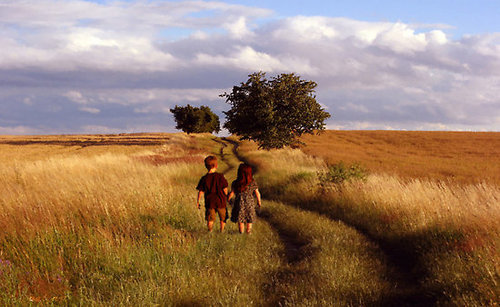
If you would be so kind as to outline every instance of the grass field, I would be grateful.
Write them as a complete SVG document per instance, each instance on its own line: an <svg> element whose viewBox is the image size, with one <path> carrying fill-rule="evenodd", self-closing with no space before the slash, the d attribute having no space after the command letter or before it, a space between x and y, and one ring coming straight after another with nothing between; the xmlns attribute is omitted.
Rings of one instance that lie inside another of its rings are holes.
<svg viewBox="0 0 500 307"><path fill-rule="evenodd" d="M450 180L455 182L468 183L488 182L500 185L500 133L496 132L479 133L475 132L432 132L410 131L338 131L328 130L319 135L306 135L301 140L308 145L301 147L304 152L324 159L328 163L333 164L342 161L349 163L358 162L373 172L391 174L406 178L424 178L436 180Z"/></svg>
<svg viewBox="0 0 500 307"><path fill-rule="evenodd" d="M189 306L195 305L300 306L332 305L336 306L463 305L467 306L494 305L499 301L499 276L500 188L488 173L478 172L473 175L480 180L437 180L415 174L404 176L382 169L372 169L366 181L353 181L340 185L319 183L319 174L327 168L327 155L318 151L324 158L308 156L299 150L257 151L255 145L247 142L239 144L233 139L219 139L207 134L189 136L182 134L126 134L114 135L0 137L0 305L11 306L36 304L53 305L142 306L146 305ZM208 153L219 156L219 169L230 181L234 179L240 159L249 160L258 170L257 179L265 201L252 235L240 235L233 223L228 224L226 233L207 233L201 212L195 208L196 183L205 170L201 162ZM396 154L388 154L387 163L394 163ZM369 166L369 159L352 159ZM363 146L357 148L356 157L362 157ZM337 157L342 156L341 147L332 153ZM400 139L399 132L394 132L394 139Z"/></svg>
<svg viewBox="0 0 500 307"><path fill-rule="evenodd" d="M326 162L318 156L328 157L331 164L339 161L331 157L350 156L343 146L328 152L314 151L316 157L308 156L299 150L279 150L268 152L258 151L253 143L246 143L242 148L246 159L259 166L263 192L268 198L283 202L290 206L318 213L335 221L340 221L357 230L381 249L389 266L389 281L397 285L392 292L398 299L391 301L413 305L496 306L500 297L500 251L500 186L488 180L483 180L483 174L479 172L473 174L479 183L467 183L450 180L429 179L425 176L398 176L391 172L384 173L382 169L368 175L365 180L355 180L338 184L320 182L319 174L325 170ZM336 146L325 142L323 149ZM361 156L361 146L355 155ZM399 132L394 132L395 137L399 138ZM391 136L387 131L385 138ZM351 132L356 135L363 132Z"/></svg>
<svg viewBox="0 0 500 307"><path fill-rule="evenodd" d="M28 305L34 302L59 305L163 305L252 304L263 304L265 300L260 291L255 291L255 283L264 284L267 279L266 272L274 270L281 262L278 256L279 241L274 233L264 223L256 227L257 236L249 237L235 236L237 230L228 226L228 235L207 235L201 212L195 209L195 185L204 170L201 162L206 154L219 153L221 146L206 135L189 137L180 134L170 135L156 135L151 142L142 137L130 144L131 135L124 138L123 143L102 144L100 136L42 137L12 143L12 138L3 138L0 147L1 166L0 235L0 305ZM228 165L221 161L220 170L229 169Z"/></svg>

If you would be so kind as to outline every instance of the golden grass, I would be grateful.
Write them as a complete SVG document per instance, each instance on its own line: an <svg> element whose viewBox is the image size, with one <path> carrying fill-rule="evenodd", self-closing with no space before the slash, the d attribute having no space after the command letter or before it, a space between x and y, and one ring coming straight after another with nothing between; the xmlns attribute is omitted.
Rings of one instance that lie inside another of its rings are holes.
<svg viewBox="0 0 500 307"><path fill-rule="evenodd" d="M338 131L328 130L318 135L305 135L301 140L307 144L301 148L305 153L320 157L330 164L334 164L343 161L347 163L358 162L373 172L390 174L405 178L425 178L435 180L450 180L462 183L475 183L485 181L495 184L500 184L500 132L445 132L397 131Z"/></svg>
<svg viewBox="0 0 500 307"><path fill-rule="evenodd" d="M362 204L366 206L374 206L378 211L386 210L385 223L400 223L404 225L405 231L417 231L432 225L438 225L444 228L460 225L462 229L483 229L485 233L495 234L495 230L500 232L500 186L483 183L471 185L463 185L418 179L408 181L392 176L376 174L368 176L366 182L355 182L347 183L340 187L333 187L330 193L336 195L342 194L349 202Z"/></svg>
<svg viewBox="0 0 500 307"><path fill-rule="evenodd" d="M500 230L500 187L490 183L463 184L416 178L412 179L381 173L370 174L365 181L358 181L348 182L341 185L332 185L326 190L321 190L316 174L327 166L322 159L304 154L299 150L288 149L267 151L259 151L253 143L245 142L241 147L246 157L257 164L266 174L267 185L284 185L293 184L299 181L307 186L303 187L309 192L316 194L320 193L324 196L331 195L340 195L354 204L359 204L363 206L371 206L375 209L391 212L393 221L398 220L405 223L406 230L417 231L422 227L428 227L433 224L469 226L476 229L483 228L487 230L496 229ZM302 177L308 179L301 181Z"/></svg>
<svg viewBox="0 0 500 307"><path fill-rule="evenodd" d="M100 136L52 136L31 138L5 137L0 148L0 305L28 305L33 303L71 305L187 305L217 302L224 305L234 302L243 305L263 303L265 299L256 288L255 282L264 283L266 272L279 265L277 238L268 227L257 225L257 236L250 238L219 235L207 236L201 211L195 208L195 187L198 180L206 171L201 161L207 155L219 152L220 145L212 140L211 135L196 135L173 134L155 136L152 144L146 136L141 135L140 145L102 144L94 143ZM108 136L119 144L120 137L128 144L134 136ZM235 225L228 225L228 232L236 232ZM220 169L228 168L221 160ZM84 140L76 146L75 140ZM265 257L265 262L260 261L259 256Z"/></svg>
<svg viewBox="0 0 500 307"><path fill-rule="evenodd" d="M366 181L353 181L338 185L320 185L318 174L326 165L321 159L309 156L298 150L285 149L266 152L258 151L254 144L247 142L240 147L246 158L258 166L263 195L301 208L319 212L335 220L340 220L357 229L387 248L389 254L395 251L402 257L408 257L407 262L416 261L414 270L420 271L415 277L422 285L416 284L420 293L437 297L438 302L445 304L472 305L489 305L498 300L500 276L500 256L498 247L500 243L500 187L492 183L467 184L450 181L403 177L381 173L370 174Z"/></svg>
<svg viewBox="0 0 500 307"><path fill-rule="evenodd" d="M5 305L28 305L32 303L82 305L173 305L219 304L264 305L270 286L292 267L279 256L282 249L276 230L261 221L257 222L253 236L238 236L235 225L228 224L228 233L207 235L201 212L195 209L195 184L205 170L201 162L207 154L221 155L221 146L209 135L159 134L137 135L0 137L0 302ZM484 305L497 301L499 276L499 188L488 175L475 183L465 180L451 181L431 180L419 175L400 176L378 169L364 182L351 182L341 186L319 187L317 173L327 166L322 158L308 156L299 150L257 151L250 142L240 146L246 157L259 166L259 181L264 197L283 200L287 205L265 202L276 223L310 242L316 250L314 267L301 266L308 274L291 275L291 282L275 289L290 296L289 303L308 305L309 300L321 304L333 299L340 304L391 302L391 298L383 298L389 289L378 254L368 252L376 242L396 244L417 256L427 272L419 280L422 291L441 291L448 301L439 301L459 305ZM230 170L228 181L234 178L237 162L227 147L219 164L220 171ZM396 140L388 160L399 163L392 151L401 147ZM288 205L319 212L322 216L292 208ZM359 144L358 157L363 157Z"/></svg>

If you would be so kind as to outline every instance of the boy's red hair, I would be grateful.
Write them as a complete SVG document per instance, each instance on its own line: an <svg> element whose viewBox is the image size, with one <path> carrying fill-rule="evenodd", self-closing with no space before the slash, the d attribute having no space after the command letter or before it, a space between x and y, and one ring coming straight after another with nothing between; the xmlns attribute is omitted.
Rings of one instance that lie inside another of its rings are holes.
<svg viewBox="0 0 500 307"><path fill-rule="evenodd" d="M209 170L210 170L216 167L217 167L217 158L214 156L207 156L204 161L206 167L208 171Z"/></svg>

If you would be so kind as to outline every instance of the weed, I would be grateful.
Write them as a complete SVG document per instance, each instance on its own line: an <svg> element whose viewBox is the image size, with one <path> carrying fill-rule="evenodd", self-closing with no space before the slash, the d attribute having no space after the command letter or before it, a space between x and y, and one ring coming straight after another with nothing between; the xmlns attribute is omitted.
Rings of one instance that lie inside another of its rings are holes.
<svg viewBox="0 0 500 307"><path fill-rule="evenodd" d="M326 170L320 171L318 173L320 184L324 187L329 184L333 183L339 185L352 180L366 180L367 172L360 164L354 163L356 164L347 165L342 162L336 163L338 164L329 165Z"/></svg>

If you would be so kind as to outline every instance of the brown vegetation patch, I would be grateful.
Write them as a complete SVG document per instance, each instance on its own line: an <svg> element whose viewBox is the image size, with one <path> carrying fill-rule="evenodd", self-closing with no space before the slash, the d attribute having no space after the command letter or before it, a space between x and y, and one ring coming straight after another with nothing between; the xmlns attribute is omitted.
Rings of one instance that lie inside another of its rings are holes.
<svg viewBox="0 0 500 307"><path fill-rule="evenodd" d="M199 155L205 152L204 150L198 149L194 149L184 150L177 148L179 153L180 150L184 155L185 156L194 156ZM172 150L161 150L157 152L159 155L168 156L173 154Z"/></svg>
<svg viewBox="0 0 500 307"><path fill-rule="evenodd" d="M188 155L190 156L172 157L168 157L158 154L154 154L156 155L152 155L135 157L138 161L156 166L165 165L176 163L203 163L203 158L200 156Z"/></svg>
<svg viewBox="0 0 500 307"><path fill-rule="evenodd" d="M400 215L396 213L383 213L385 214L381 214L380 218L381 222L385 223L386 224L390 224L399 220L400 219Z"/></svg>
<svg viewBox="0 0 500 307"><path fill-rule="evenodd" d="M20 287L29 297L30 301L37 303L47 303L60 301L64 299L69 288L68 283L63 277L59 276L52 278L48 278L38 277L34 278L27 275L25 278L21 278Z"/></svg>
<svg viewBox="0 0 500 307"><path fill-rule="evenodd" d="M456 241L452 246L453 249L464 252L469 253L479 249L483 249L487 246L485 245L487 244L483 238L475 236L466 236L464 239Z"/></svg>
<svg viewBox="0 0 500 307"><path fill-rule="evenodd" d="M62 135L58 136L54 135L40 136L0 136L0 144L15 145L32 145L36 144L45 145L74 146L79 146L83 147L92 146L101 146L118 145L127 146L134 145L139 146L162 145L169 141L172 138L167 134L99 134L95 135Z"/></svg>
<svg viewBox="0 0 500 307"><path fill-rule="evenodd" d="M105 140L107 139L99 140L0 140L0 144L13 145L48 145L71 146L79 146L83 147L92 146L102 146L117 145L126 146L135 145L140 146L161 145L165 143L168 139L159 140L157 139L147 139L144 138L140 139L119 139L111 140L113 139Z"/></svg>

